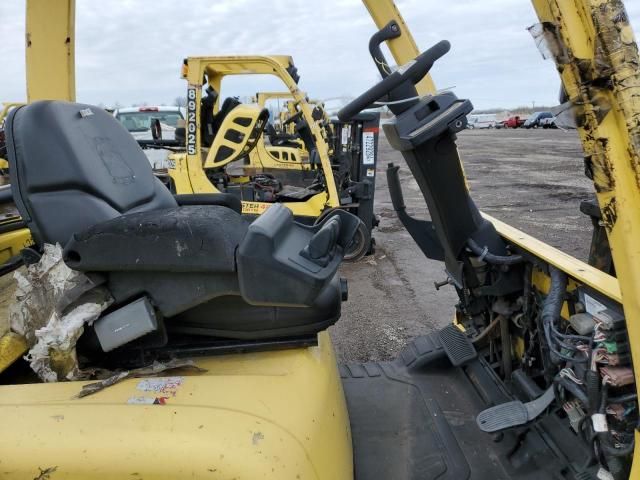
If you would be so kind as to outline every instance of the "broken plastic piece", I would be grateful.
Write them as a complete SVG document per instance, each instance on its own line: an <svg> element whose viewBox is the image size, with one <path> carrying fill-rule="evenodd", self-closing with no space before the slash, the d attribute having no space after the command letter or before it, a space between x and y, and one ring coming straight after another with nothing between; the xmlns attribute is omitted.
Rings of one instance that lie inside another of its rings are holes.
<svg viewBox="0 0 640 480"><path fill-rule="evenodd" d="M85 325L94 321L113 301L107 289L98 286L88 277L82 273L69 269L62 259L62 248L58 245L45 245L43 254L39 262L29 266L24 273L17 271L13 274L17 282L16 298L9 311L11 330L26 339L26 344L30 349L26 357L31 367L43 381L51 382L60 380L80 378L80 374L75 349L76 342L82 333Z"/></svg>
<svg viewBox="0 0 640 480"><path fill-rule="evenodd" d="M548 22L533 25L527 29L532 36L539 51L544 59L554 59L558 65L565 64L569 61L567 50L562 42L558 33L558 28L555 24Z"/></svg>
<svg viewBox="0 0 640 480"><path fill-rule="evenodd" d="M36 342L35 331L47 325L51 319L53 312L60 313L82 294L96 286L85 274L70 269L62 260L62 250L60 246L45 244L44 252L39 262L29 266L24 273L17 271L13 274L17 284L14 303L10 306L9 315L11 330L25 337L30 346Z"/></svg>
<svg viewBox="0 0 640 480"><path fill-rule="evenodd" d="M206 372L207 370L197 366L192 360L173 359L164 363L156 361L150 366L140 368L116 373L98 382L90 383L83 386L76 398L82 398L96 393L125 379L130 378L145 377L157 375L171 370L180 369L189 369L198 372Z"/></svg>
<svg viewBox="0 0 640 480"><path fill-rule="evenodd" d="M83 375L79 368L75 347L78 339L84 330L84 325L89 324L96 320L112 301L111 297L106 289L99 287L81 296L77 305L61 315L54 310L51 314L49 323L35 332L36 342L25 357L29 362L31 367L44 382L51 382L81 379Z"/></svg>

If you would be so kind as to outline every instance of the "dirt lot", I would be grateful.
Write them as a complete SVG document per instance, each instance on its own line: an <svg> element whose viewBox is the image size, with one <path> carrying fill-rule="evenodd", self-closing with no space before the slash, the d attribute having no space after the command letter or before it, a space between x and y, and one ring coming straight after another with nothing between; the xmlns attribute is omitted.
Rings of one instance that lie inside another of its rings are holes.
<svg viewBox="0 0 640 480"><path fill-rule="evenodd" d="M349 280L350 299L343 307L343 317L331 330L340 360L363 360L393 357L410 337L425 333L450 321L456 298L452 286L435 291L434 282L446 279L442 264L425 258L395 217L387 190L385 168L390 161L400 165L405 201L411 214L423 218L428 216L422 196L400 154L392 150L385 139L380 139L376 193L376 212L382 222L375 233L377 250L375 255L342 268L342 274ZM579 211L580 201L592 196L592 184L583 174L582 150L577 134L572 131L519 129L515 130L468 130L459 135L458 143L473 197L483 211L509 223L576 257L586 260L591 232L591 221Z"/></svg>

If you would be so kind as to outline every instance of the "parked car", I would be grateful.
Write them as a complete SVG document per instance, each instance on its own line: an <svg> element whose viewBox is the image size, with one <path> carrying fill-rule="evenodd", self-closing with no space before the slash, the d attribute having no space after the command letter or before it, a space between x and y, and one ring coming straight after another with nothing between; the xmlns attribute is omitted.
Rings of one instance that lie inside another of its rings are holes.
<svg viewBox="0 0 640 480"><path fill-rule="evenodd" d="M552 117L544 118L539 122L539 126L543 128L558 128L556 122L556 117L554 116Z"/></svg>
<svg viewBox="0 0 640 480"><path fill-rule="evenodd" d="M151 125L152 121L159 120L161 126L163 139L171 140L175 139L175 131L179 120L185 119L186 111L180 107L172 106L144 106L142 107L133 107L116 109L113 113L114 117L129 131L136 140L152 140Z"/></svg>
<svg viewBox="0 0 640 480"><path fill-rule="evenodd" d="M518 128L522 127L525 123L526 119L523 118L519 116L512 116L503 122L504 129L505 128Z"/></svg>
<svg viewBox="0 0 640 480"><path fill-rule="evenodd" d="M467 128L471 129L494 128L498 122L495 114L470 114L468 117L468 121Z"/></svg>
<svg viewBox="0 0 640 480"><path fill-rule="evenodd" d="M186 110L182 108L174 106L145 106L141 107L122 108L114 110L113 115L132 135L138 141L153 141L153 136L151 126L152 122L159 121L163 140L175 140L175 131L178 126L179 121L186 119ZM154 170L163 169L168 167L168 157L169 151L162 149L147 149L144 150L151 165Z"/></svg>
<svg viewBox="0 0 640 480"><path fill-rule="evenodd" d="M524 123L523 127L528 129L531 128L537 128L541 126L540 121L546 118L551 118L554 116L552 112L546 111L542 111L540 112L536 112L531 115Z"/></svg>

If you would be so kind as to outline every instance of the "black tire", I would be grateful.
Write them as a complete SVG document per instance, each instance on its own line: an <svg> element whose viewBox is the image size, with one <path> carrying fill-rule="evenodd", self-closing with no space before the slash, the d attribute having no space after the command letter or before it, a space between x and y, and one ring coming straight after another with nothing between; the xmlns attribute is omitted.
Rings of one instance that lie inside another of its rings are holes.
<svg viewBox="0 0 640 480"><path fill-rule="evenodd" d="M369 251L371 243L371 233L369 229L367 229L364 223L360 222L353 241L346 250L344 257L344 262L354 262L364 257Z"/></svg>

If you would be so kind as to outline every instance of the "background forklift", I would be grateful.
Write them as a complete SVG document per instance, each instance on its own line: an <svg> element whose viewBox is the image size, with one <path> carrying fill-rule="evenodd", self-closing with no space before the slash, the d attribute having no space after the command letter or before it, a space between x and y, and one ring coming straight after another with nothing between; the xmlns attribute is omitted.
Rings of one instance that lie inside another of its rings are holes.
<svg viewBox="0 0 640 480"><path fill-rule="evenodd" d="M271 111L271 124L274 128L277 135L290 135L290 138L275 138L276 142L281 141L293 143L301 149L305 148L304 142L296 134L293 130L296 126L286 122L288 118L294 115L297 111L295 107L295 101L289 91L277 92L257 92L253 100L259 107L263 108L267 107L267 102L277 101L276 108L272 104L268 106ZM274 139L270 139L272 144ZM287 130L290 125L289 132ZM267 133L271 136L270 132Z"/></svg>
<svg viewBox="0 0 640 480"><path fill-rule="evenodd" d="M371 230L378 224L373 212L379 117L378 113L364 114L345 124L339 122L332 126L326 124L326 115L320 107L309 103L305 94L297 86L298 77L291 58L284 56L245 56L241 57L192 57L186 60L183 74L189 85L187 96L186 152L170 155L171 190L181 194L195 194L224 192L233 194L241 200L243 214L259 215L275 202L282 203L290 209L298 221L312 225L337 208L354 213L363 221L353 245L345 254L346 260L355 260L372 251L373 245ZM249 105L242 105L231 96L221 105L218 97L224 77L231 75L257 75L261 74L275 75L288 89L297 111L285 121L293 124L308 153L308 159L300 154L300 164L309 163L309 169L280 168L285 154L301 150L290 147L265 147L263 135L267 125L267 110Z"/></svg>
<svg viewBox="0 0 640 480"><path fill-rule="evenodd" d="M234 309L217 304L189 334L206 338L206 330L217 330L212 338L160 347L123 344L112 361L145 361L171 354L191 357L208 372L189 372L179 376L125 380L91 396L75 398L85 383L23 384L5 375L0 391L0 417L8 435L0 436L4 473L9 479L52 474L60 478L145 476L156 478L360 478L410 478L617 479L638 477L638 408L634 365L639 360L640 266L637 242L640 226L637 125L639 89L638 51L621 2L590 0L534 2L546 41L552 43L567 96L578 108L579 130L595 184L617 274L617 279L479 212L468 194L454 137L465 126L472 104L449 93L416 97L431 85L426 73L450 47L442 41L396 71L387 70L383 80L340 111L344 121L379 99L393 101L394 118L384 129L390 141L403 155L423 194L431 216L430 222L409 217L404 207L395 165L387 171L394 206L408 231L428 257L443 260L450 283L459 295L455 325L413 340L394 361L337 366L325 327L303 320L305 308L278 320L306 325L305 335L264 336L265 322L249 322L248 314L226 323ZM225 275L249 289L234 295L274 309L298 282L304 285L294 297L303 303L319 298L307 289L315 275L299 271L305 251L319 253L314 236L333 238L326 265L314 267L321 286L330 279L351 231L351 216L337 213L315 232L292 223L289 211L276 204L254 222L238 245L239 272L229 263ZM129 219L126 213L68 243L67 263L90 274L98 268L91 253L100 253L100 272L114 285L140 273L136 253L150 246L125 229L109 229ZM23 162L40 162L37 149L17 154L14 145L51 130L73 139L83 120L76 109L85 105L62 106L54 102L23 107L10 115L10 158L15 176ZM395 58L412 39L393 4L377 1L369 4ZM148 163L102 112L87 117L102 135L113 135L114 145L131 154L123 156L147 183L153 180ZM171 281L170 291L179 290L200 263L189 254L169 271L146 273L148 287ZM282 274L269 290L252 290L240 271L257 275ZM199 225L198 234L219 235L191 214L182 226L166 225L169 236ZM53 112L41 132L11 127L49 112ZM216 226L225 231L241 222L225 209L214 214L231 216ZM18 189L13 194L30 209L29 188ZM217 279L216 272L206 271L206 285L218 289ZM118 246L103 241L106 231L118 236ZM216 251L225 259L236 246L232 243ZM132 214L153 216L153 207ZM94 362L100 364L101 352L93 348ZM157 190L163 202L170 202L164 189ZM15 183L29 187L28 175ZM157 219L144 226L158 231ZM35 232L47 223L32 221ZM113 307L127 309L128 298ZM117 257L135 251L124 263Z"/></svg>

